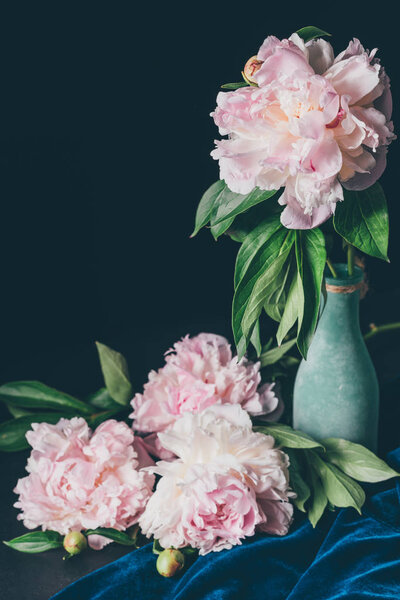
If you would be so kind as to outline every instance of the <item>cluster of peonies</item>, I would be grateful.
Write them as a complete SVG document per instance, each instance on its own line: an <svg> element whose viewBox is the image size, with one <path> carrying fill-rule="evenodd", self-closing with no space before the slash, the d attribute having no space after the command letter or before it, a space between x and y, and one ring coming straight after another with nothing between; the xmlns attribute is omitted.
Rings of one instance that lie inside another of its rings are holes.
<svg viewBox="0 0 400 600"><path fill-rule="evenodd" d="M232 547L258 529L283 536L290 525L293 509L289 501L288 456L274 446L274 438L253 431L249 414L279 414L281 407L270 386L258 389L260 382L259 365L233 358L228 342L220 336L202 334L191 339L186 337L167 355L165 368L151 375L144 393L133 400L135 428L158 437L159 447L169 458L155 464L146 451L146 443L124 423L111 420L104 422L92 433L83 418L62 419L55 425L34 423L26 438L33 449L27 465L28 476L19 480L15 489L20 498L15 506L21 509L19 517L29 529L40 527L63 534L105 527L123 530L138 522L145 536L157 538L162 546L178 548L189 545L199 549L201 554ZM87 537L92 548L99 549L108 541L104 536L91 534ZM161 476L154 493L155 473Z"/></svg>
<svg viewBox="0 0 400 600"><path fill-rule="evenodd" d="M136 394L132 402L133 412L131 416L134 421L133 426L136 431L147 434L144 440L149 451L155 456L162 458L169 458L173 455L163 445L158 433L168 430L185 412L198 413L217 403L226 404L237 404L253 416L268 416L268 420L273 421L279 419L283 410L283 405L274 392L274 384L265 384L261 386L260 363L253 363L244 358L239 360L237 356L232 356L231 347L224 337L207 333L202 333L192 338L187 336L175 344L172 350L166 353L165 366L149 374L149 381L145 384L143 394Z"/></svg>
<svg viewBox="0 0 400 600"><path fill-rule="evenodd" d="M219 161L221 177L232 191L246 195L257 186L265 191L286 188L278 201L286 207L281 216L282 224L289 228L304 229L316 227L332 215L337 201L343 200L343 187L352 190L363 190L376 182L385 169L387 147L394 138L391 120L392 102L389 79L375 55L376 49L367 53L357 38L350 42L347 48L335 58L332 46L321 38L306 43L295 33L288 39L280 40L271 35L263 42L256 57L247 64L248 81L254 85L231 92L220 92L217 98L217 108L212 115L221 135L229 135L228 139L217 141L212 156Z"/></svg>
<svg viewBox="0 0 400 600"><path fill-rule="evenodd" d="M33 449L27 464L28 476L19 480L14 491L20 496L15 506L23 511L18 516L27 528L31 529L41 526L43 530L53 530L65 536L68 532L107 527L123 530L137 522L151 496L154 483L154 475L139 469L152 463L140 447L135 451L133 431L125 423L109 420L100 425L93 434L83 418L62 419L55 425L44 423L32 424L32 431L26 432L27 440ZM95 549L101 549L108 541L103 536L91 535L88 543Z"/></svg>

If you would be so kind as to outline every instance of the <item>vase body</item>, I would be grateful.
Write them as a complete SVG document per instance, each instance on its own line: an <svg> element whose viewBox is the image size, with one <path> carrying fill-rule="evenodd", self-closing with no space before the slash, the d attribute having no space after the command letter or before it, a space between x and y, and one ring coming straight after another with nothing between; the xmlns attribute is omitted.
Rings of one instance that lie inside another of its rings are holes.
<svg viewBox="0 0 400 600"><path fill-rule="evenodd" d="M352 278L347 277L347 266L335 265L338 277L326 277L326 298L322 298L320 316L316 331L308 352L307 359L301 362L295 381L293 403L293 427L309 434L318 440L330 437L337 437L361 444L375 452L377 448L378 416L379 410L379 389L375 370L362 336L359 324L359 287L363 278L363 271L355 266Z"/></svg>

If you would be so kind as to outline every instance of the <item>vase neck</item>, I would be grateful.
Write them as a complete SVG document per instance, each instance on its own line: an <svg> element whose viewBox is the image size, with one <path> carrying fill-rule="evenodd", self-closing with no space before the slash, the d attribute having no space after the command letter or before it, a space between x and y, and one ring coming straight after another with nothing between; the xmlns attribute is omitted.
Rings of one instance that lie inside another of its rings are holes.
<svg viewBox="0 0 400 600"><path fill-rule="evenodd" d="M358 289L350 293L337 293L326 291L326 297L322 297L319 323L318 327L323 329L325 327L331 327L333 321L338 327L346 329L351 329L361 334L359 322L359 305L360 293Z"/></svg>

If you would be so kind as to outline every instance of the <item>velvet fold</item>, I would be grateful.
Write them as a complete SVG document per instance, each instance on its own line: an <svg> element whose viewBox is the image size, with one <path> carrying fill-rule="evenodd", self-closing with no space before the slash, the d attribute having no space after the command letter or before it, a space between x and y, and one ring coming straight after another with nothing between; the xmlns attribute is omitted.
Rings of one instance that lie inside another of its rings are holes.
<svg viewBox="0 0 400 600"><path fill-rule="evenodd" d="M327 513L314 530L302 513L297 513L294 525L288 535L281 538L259 534L232 549L198 558L183 574L172 579L161 578L155 570L155 557L149 544L84 577L53 596L53 600L138 600L162 599L186 600L199 598L207 600L241 600L245 598L267 598L271 600L374 600L378 598L398 600L400 596L400 482L392 480L379 486L370 486L368 499L360 516L354 509L345 509ZM400 447L389 455L388 461L394 469L400 470Z"/></svg>

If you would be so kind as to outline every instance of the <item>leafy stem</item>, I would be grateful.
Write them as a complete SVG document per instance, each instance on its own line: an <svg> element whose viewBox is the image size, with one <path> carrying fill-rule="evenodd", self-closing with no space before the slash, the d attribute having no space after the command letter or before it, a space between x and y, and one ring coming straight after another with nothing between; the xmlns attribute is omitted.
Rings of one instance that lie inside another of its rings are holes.
<svg viewBox="0 0 400 600"><path fill-rule="evenodd" d="M383 324L385 325L378 326L371 324L370 327L370 331L364 335L364 340L368 340L374 337L379 334L400 329L400 322L392 322L394 323Z"/></svg>
<svg viewBox="0 0 400 600"><path fill-rule="evenodd" d="M328 258L327 257L326 262L328 267L331 273L334 278L337 278L337 273L330 259Z"/></svg>
<svg viewBox="0 0 400 600"><path fill-rule="evenodd" d="M348 275L349 277L353 276L354 270L354 247L350 244L348 244L347 249L347 263Z"/></svg>

